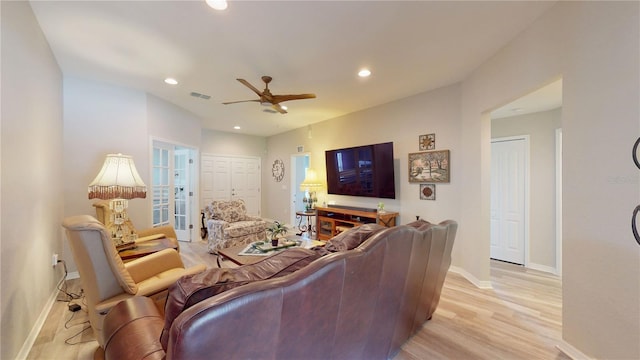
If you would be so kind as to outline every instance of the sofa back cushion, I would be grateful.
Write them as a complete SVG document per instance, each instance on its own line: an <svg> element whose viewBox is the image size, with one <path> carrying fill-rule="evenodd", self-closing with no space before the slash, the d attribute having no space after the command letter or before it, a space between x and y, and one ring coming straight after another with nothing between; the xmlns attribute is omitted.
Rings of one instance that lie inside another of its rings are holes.
<svg viewBox="0 0 640 360"><path fill-rule="evenodd" d="M203 300L239 286L253 282L287 275L302 268L320 256L318 252L302 248L293 248L275 254L256 263L235 268L213 268L197 274L184 276L169 288L165 309L165 323L161 338L162 346L166 348L170 328L175 318L183 311Z"/></svg>
<svg viewBox="0 0 640 360"><path fill-rule="evenodd" d="M244 201L241 199L237 199L235 200L226 201L224 200L218 200L212 201L210 205L206 209L208 217L211 219L222 220L228 222L233 222L242 221L246 219L247 215L246 216L247 210Z"/></svg>

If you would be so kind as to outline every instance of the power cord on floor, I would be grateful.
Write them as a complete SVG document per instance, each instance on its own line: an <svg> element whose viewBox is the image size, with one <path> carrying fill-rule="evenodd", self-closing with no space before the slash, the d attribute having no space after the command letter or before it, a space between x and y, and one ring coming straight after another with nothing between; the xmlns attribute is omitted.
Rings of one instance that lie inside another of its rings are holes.
<svg viewBox="0 0 640 360"><path fill-rule="evenodd" d="M85 308L75 303L73 304L69 304L69 310L71 311L71 315L64 325L65 329L69 329L78 326L82 325L84 327L82 329L66 339L64 340L65 344L72 345L76 345L89 342L96 341L93 339L89 340L72 342L72 338L73 339L79 336L87 330L91 328L90 321L86 320L79 322L75 323L71 323L77 313L82 309L85 314L87 313L86 306L86 299L83 295L81 301Z"/></svg>
<svg viewBox="0 0 640 360"><path fill-rule="evenodd" d="M89 329L91 329L91 325L87 325L75 334L64 340L65 344L70 345L76 345L95 341L95 339L81 341L71 342L71 340L79 336L84 332ZM79 325L81 324L77 324L75 325Z"/></svg>
<svg viewBox="0 0 640 360"><path fill-rule="evenodd" d="M67 296L67 299L57 299L58 301L71 302L72 300L79 299L83 297L83 292L82 288L80 294L73 293L67 291L67 283L66 281L68 274L66 263L64 260L58 260L58 263L62 263L64 271L64 276L61 282L59 283L58 284L57 288L59 291Z"/></svg>

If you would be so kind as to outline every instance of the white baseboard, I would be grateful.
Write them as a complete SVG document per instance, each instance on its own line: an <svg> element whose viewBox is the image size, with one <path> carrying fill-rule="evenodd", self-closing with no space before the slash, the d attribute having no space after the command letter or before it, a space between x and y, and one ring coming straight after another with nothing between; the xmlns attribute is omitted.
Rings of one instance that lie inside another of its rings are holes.
<svg viewBox="0 0 640 360"><path fill-rule="evenodd" d="M563 340L560 340L560 343L556 344L556 348L569 357L573 360L592 360L595 358L592 358L586 355L576 348L570 344Z"/></svg>
<svg viewBox="0 0 640 360"><path fill-rule="evenodd" d="M539 271L550 273L556 275L558 275L557 268L553 267L530 262L527 264L527 268L528 268Z"/></svg>
<svg viewBox="0 0 640 360"><path fill-rule="evenodd" d="M482 281L478 279L473 275L467 271L461 268L453 266L450 266L449 271L460 274L477 287L481 289L492 289L492 286L491 281Z"/></svg>
<svg viewBox="0 0 640 360"><path fill-rule="evenodd" d="M22 360L27 358L27 357L48 316L51 309L55 303L59 292L59 288L65 279L63 276L56 286L38 317L28 336L22 346L16 357L16 359Z"/></svg>

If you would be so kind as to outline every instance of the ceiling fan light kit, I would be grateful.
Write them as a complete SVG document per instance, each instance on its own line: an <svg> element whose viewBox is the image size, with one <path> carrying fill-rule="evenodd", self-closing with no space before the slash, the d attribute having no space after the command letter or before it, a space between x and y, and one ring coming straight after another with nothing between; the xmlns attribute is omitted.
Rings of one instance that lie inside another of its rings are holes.
<svg viewBox="0 0 640 360"><path fill-rule="evenodd" d="M222 104L226 105L244 102L258 102L263 106L270 106L278 112L285 115L287 112L285 106L281 106L280 103L286 101L307 99L316 98L316 94L304 94L282 95L273 95L270 91L268 87L273 78L269 76L262 76L262 79L265 84L265 88L262 92L252 85L245 79L235 79L256 93L259 97L259 99L225 102Z"/></svg>

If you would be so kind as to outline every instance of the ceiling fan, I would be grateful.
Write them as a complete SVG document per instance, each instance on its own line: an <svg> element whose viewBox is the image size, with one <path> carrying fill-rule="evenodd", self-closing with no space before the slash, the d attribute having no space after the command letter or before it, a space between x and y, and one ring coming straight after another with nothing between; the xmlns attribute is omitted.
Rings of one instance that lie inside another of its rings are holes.
<svg viewBox="0 0 640 360"><path fill-rule="evenodd" d="M236 79L240 82L255 92L259 97L259 99L224 102L224 105L246 102L258 102L265 106L270 105L277 111L282 114L286 114L288 112L279 104L285 101L307 99L316 98L316 94L278 95L273 95L268 88L269 83L272 81L272 77L268 76L262 76L261 78L266 86L262 92L248 82L244 79Z"/></svg>

